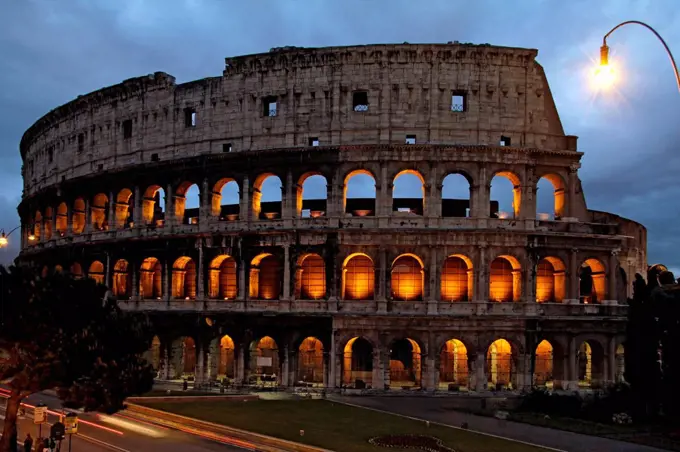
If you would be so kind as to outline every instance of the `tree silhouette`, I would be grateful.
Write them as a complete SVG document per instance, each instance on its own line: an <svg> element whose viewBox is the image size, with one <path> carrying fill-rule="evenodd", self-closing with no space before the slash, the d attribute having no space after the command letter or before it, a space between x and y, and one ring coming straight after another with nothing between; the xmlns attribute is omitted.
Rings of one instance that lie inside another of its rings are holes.
<svg viewBox="0 0 680 452"><path fill-rule="evenodd" d="M42 277L30 268L0 267L0 381L8 381L10 392L7 406L0 452L10 452L10 442L16 435L17 412L22 400L32 394L55 387L59 396L70 406L82 406L87 410L99 410L113 412L121 408L126 397L148 391L153 383L153 369L140 355L149 348L150 340L146 320L121 311L114 300L106 297L107 288L91 279L75 279L68 275L57 273Z"/></svg>

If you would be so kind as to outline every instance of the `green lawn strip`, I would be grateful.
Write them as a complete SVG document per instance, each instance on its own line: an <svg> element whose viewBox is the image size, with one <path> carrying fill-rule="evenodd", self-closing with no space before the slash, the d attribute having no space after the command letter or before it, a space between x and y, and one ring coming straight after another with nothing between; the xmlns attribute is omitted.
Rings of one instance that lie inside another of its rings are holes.
<svg viewBox="0 0 680 452"><path fill-rule="evenodd" d="M148 392L141 395L140 397L183 397L190 396L194 397L199 396L220 396L231 395L229 394L225 394L212 392L191 390L184 391L178 390L173 390L168 394L167 390L153 390Z"/></svg>
<svg viewBox="0 0 680 452"><path fill-rule="evenodd" d="M447 446L459 452L545 452L545 449L456 429L432 425L428 428L425 423L400 417L322 400L301 400L267 401L262 400L226 404L209 401L197 403L158 403L150 401L143 403L150 407L258 433L342 452L372 452L387 450L367 443L369 438L388 434L419 434L437 437ZM300 436L300 430L304 430L304 436ZM402 449L390 448L396 452Z"/></svg>

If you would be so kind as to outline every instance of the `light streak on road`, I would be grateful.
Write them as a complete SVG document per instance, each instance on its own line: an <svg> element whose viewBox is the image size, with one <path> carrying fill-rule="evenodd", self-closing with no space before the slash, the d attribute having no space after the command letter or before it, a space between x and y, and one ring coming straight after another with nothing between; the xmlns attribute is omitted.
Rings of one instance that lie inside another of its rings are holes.
<svg viewBox="0 0 680 452"><path fill-rule="evenodd" d="M155 438L161 438L167 436L167 434L155 428L146 427L141 425L136 421L132 422L122 418L100 414L99 413L98 418L101 422L107 423L120 428L125 429L147 436Z"/></svg>

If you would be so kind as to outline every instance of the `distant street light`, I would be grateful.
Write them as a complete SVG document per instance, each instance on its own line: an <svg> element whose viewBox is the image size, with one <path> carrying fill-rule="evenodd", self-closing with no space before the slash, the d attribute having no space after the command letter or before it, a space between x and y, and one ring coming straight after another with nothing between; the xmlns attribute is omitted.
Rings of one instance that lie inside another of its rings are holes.
<svg viewBox="0 0 680 452"><path fill-rule="evenodd" d="M20 228L20 226L18 226L7 233L5 233L4 229L0 229L0 248L4 248L8 246L9 242L8 239L11 234L16 230ZM34 241L37 237L32 233L28 235L28 240L30 241Z"/></svg>
<svg viewBox="0 0 680 452"><path fill-rule="evenodd" d="M634 20L623 22L617 25L606 34L603 39L603 44L600 49L600 65L595 71L595 77L596 81L601 88L608 88L613 84L616 78L616 74L609 62L609 48L607 45L607 39L614 31L623 26L629 24L638 24L650 30L661 42L665 49L670 59L673 69L678 89L680 93L680 77L677 65L669 47L661 36L655 29L643 22Z"/></svg>

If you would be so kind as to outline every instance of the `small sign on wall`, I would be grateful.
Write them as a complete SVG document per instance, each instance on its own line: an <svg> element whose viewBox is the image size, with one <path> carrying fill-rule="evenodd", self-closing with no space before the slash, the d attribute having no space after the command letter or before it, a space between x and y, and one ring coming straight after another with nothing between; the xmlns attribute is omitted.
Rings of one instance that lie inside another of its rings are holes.
<svg viewBox="0 0 680 452"><path fill-rule="evenodd" d="M272 358L270 357L257 357L257 366L260 367L268 367L272 366Z"/></svg>

